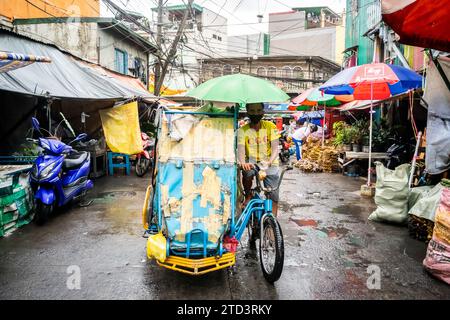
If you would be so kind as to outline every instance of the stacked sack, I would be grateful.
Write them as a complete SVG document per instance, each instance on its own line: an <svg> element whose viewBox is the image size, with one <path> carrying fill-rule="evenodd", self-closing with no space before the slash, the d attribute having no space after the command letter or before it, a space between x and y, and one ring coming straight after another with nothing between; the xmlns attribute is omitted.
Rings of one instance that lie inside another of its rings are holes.
<svg viewBox="0 0 450 320"><path fill-rule="evenodd" d="M322 170L318 163L307 159L301 159L294 164L294 166L298 168L304 172L321 172Z"/></svg>
<svg viewBox="0 0 450 320"><path fill-rule="evenodd" d="M433 187L427 186L413 188L410 193L408 201L409 214L408 219L408 227L410 236L421 241L429 242L432 239L435 217L435 213L440 202L442 190L446 187L441 183Z"/></svg>
<svg viewBox="0 0 450 320"><path fill-rule="evenodd" d="M328 140L322 148L322 144L321 140L310 137L307 140L306 144L302 146L302 159L294 165L305 172L336 172L339 170L338 159L339 152L334 146L329 144Z"/></svg>
<svg viewBox="0 0 450 320"><path fill-rule="evenodd" d="M324 172L329 172L327 173L336 172L338 169L338 157L339 153L334 147L330 146L325 146L322 151L321 154L319 163L322 168Z"/></svg>
<svg viewBox="0 0 450 320"><path fill-rule="evenodd" d="M445 187L442 191L439 204L435 216L435 223L432 238L428 245L427 253L423 263L425 269L431 273L431 274L449 284L450 284L450 180L446 180L444 179L442 183Z"/></svg>
<svg viewBox="0 0 450 320"><path fill-rule="evenodd" d="M21 175L18 181L7 182L11 185L7 188L3 188L0 197L0 236L4 236L8 235L20 227L28 223L33 219L34 207L34 199L27 175Z"/></svg>

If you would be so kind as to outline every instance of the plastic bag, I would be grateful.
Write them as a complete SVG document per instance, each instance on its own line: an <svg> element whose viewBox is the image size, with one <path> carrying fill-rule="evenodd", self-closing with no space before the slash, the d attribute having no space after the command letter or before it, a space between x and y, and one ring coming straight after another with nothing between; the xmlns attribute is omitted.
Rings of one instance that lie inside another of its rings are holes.
<svg viewBox="0 0 450 320"><path fill-rule="evenodd" d="M410 169L410 164L404 164L399 166L393 170L388 169L380 162L375 162L376 166L377 180L376 185L375 202L378 208L369 216L369 220L376 221L384 221L398 223L402 224L407 222L408 214L408 197L409 193L408 180Z"/></svg>
<svg viewBox="0 0 450 320"><path fill-rule="evenodd" d="M441 194L444 187L442 184L438 184L431 189L424 192L419 199L411 209L410 207L409 213L418 217L424 218L431 221L435 222L435 216L436 210L440 202Z"/></svg>
<svg viewBox="0 0 450 320"><path fill-rule="evenodd" d="M142 145L141 132L139 123L138 108L137 102L133 102L124 105L99 111L101 118L104 133L106 142L111 151L130 155L142 153Z"/></svg>
<svg viewBox="0 0 450 320"><path fill-rule="evenodd" d="M147 255L149 259L154 258L159 261L163 263L166 259L167 247L167 241L163 234L159 233L154 235L149 236L148 240L147 241Z"/></svg>

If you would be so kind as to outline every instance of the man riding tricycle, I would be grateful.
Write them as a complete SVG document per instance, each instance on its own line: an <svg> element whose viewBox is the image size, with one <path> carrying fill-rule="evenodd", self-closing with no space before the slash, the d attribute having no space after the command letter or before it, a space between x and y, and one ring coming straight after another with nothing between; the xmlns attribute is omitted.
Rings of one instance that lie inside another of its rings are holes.
<svg viewBox="0 0 450 320"><path fill-rule="evenodd" d="M156 116L158 131L152 185L148 187L143 210L143 223L148 236L147 251L148 258L155 258L160 266L188 274L198 275L233 266L235 262L235 254L241 238L247 229L250 244L259 239L259 253L262 270L266 280L272 283L279 279L283 270L284 250L282 230L276 218L278 203L278 191L284 172L292 168L286 167L280 172L278 165L278 134L274 125L262 120L262 104L247 104L247 111L251 122L238 130L239 105L223 110L202 108L197 110L184 111L159 108Z"/></svg>

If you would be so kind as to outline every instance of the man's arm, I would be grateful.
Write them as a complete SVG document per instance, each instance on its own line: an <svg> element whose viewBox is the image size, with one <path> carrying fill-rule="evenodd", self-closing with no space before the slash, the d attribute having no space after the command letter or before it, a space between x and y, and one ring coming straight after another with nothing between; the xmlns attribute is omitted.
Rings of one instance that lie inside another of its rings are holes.
<svg viewBox="0 0 450 320"><path fill-rule="evenodd" d="M275 139L271 141L271 156L269 160L269 164L272 165L272 163L276 160L279 155L279 139Z"/></svg>
<svg viewBox="0 0 450 320"><path fill-rule="evenodd" d="M238 132L238 163L241 167L243 170L247 171L253 169L253 164L249 163L246 162L245 145L245 131L240 128Z"/></svg>

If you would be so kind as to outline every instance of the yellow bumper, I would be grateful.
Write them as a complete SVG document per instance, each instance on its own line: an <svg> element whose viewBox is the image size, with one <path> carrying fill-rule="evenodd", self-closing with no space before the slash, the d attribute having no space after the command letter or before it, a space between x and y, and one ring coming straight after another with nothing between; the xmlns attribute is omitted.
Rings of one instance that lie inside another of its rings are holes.
<svg viewBox="0 0 450 320"><path fill-rule="evenodd" d="M164 262L156 261L159 265L169 269L173 270L187 274L194 275L201 275L235 265L235 253L224 253L221 258L212 257L201 259L191 259L174 256L168 256Z"/></svg>

